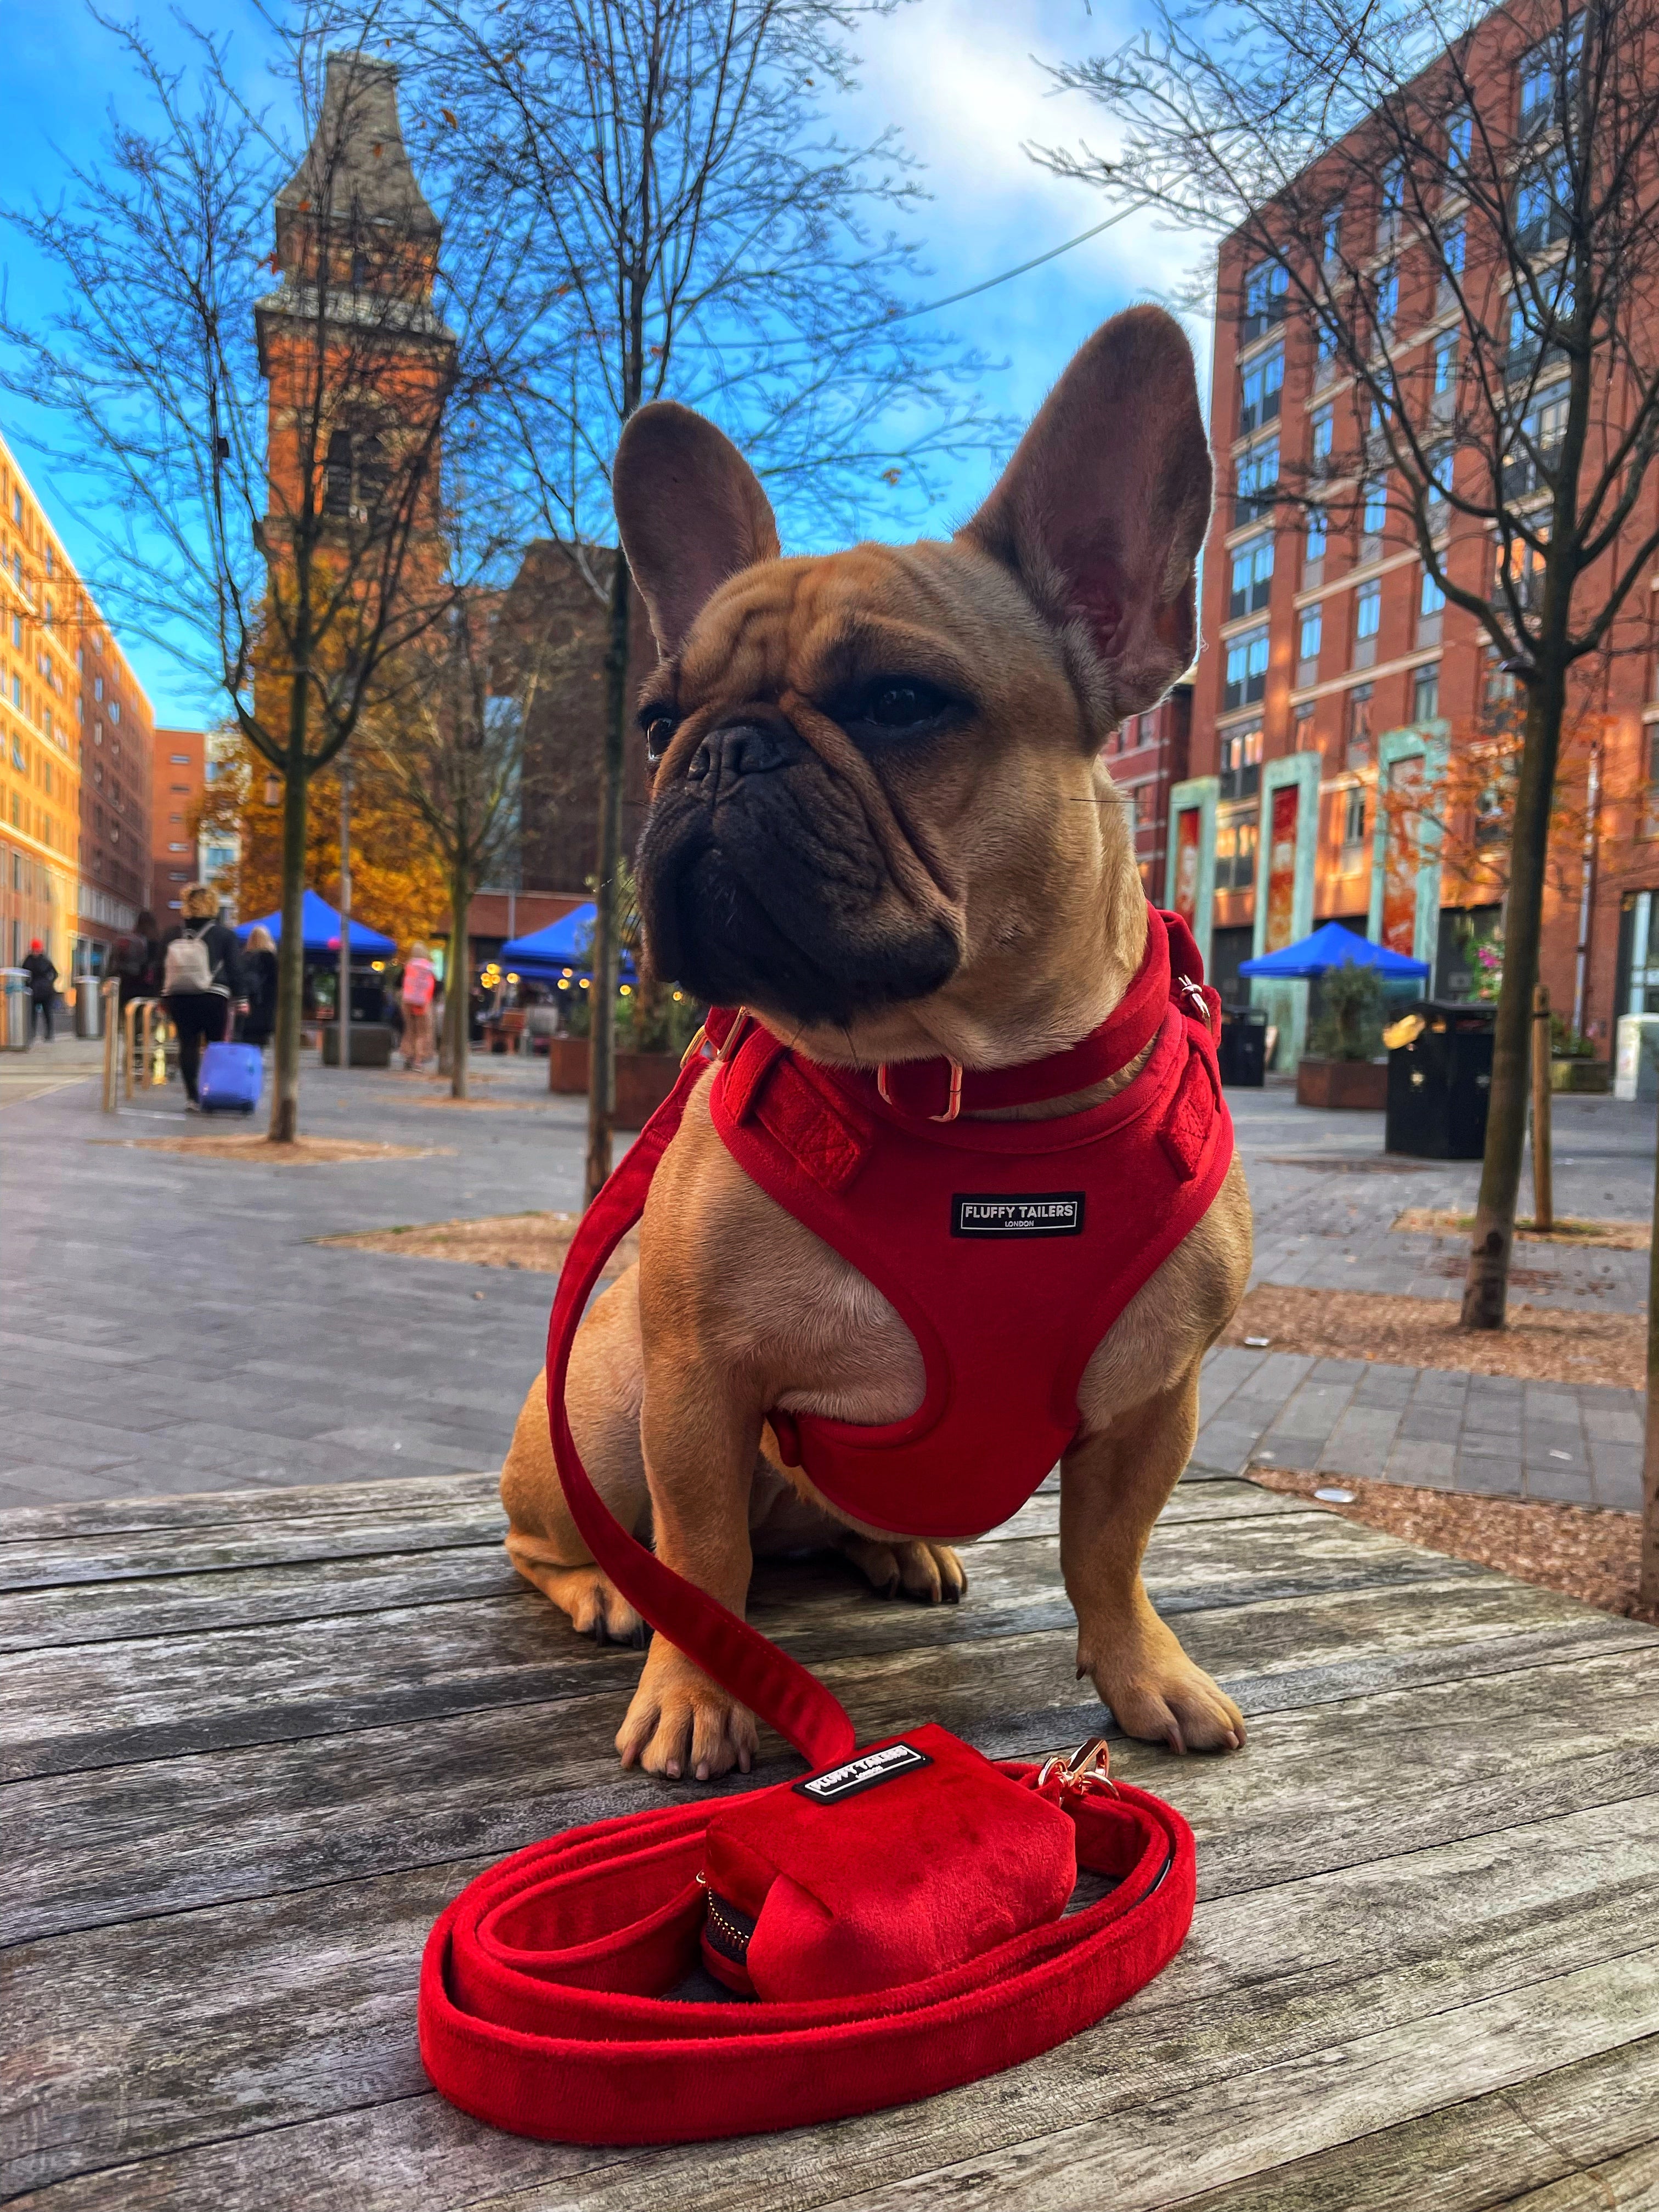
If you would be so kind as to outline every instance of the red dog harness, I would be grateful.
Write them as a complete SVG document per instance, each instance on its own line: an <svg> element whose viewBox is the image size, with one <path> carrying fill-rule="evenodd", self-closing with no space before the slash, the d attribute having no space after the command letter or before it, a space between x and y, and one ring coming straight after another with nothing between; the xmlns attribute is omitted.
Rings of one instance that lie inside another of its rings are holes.
<svg viewBox="0 0 1659 2212"><path fill-rule="evenodd" d="M1232 1128L1219 1084L1212 1020L1218 1009L1184 921L1149 908L1146 953L1126 996L1105 1023L1074 1048L1014 1069L969 1073L947 1061L906 1063L868 1075L810 1062L745 1016L712 1016L708 1032L722 1053L709 1097L714 1127L749 1177L884 1293L920 1346L927 1378L922 1402L908 1419L878 1427L776 1410L769 1416L782 1454L843 1514L880 1532L937 1539L974 1536L1003 1522L1030 1496L1078 1431L1077 1389L1090 1357L1128 1304L1209 1208L1232 1159ZM1096 1108L1043 1121L972 1121L961 1115L1077 1094L1129 1064L1151 1045L1147 1064L1127 1087Z"/></svg>
<svg viewBox="0 0 1659 2212"><path fill-rule="evenodd" d="M547 1385L554 1450L568 1505L597 1563L647 1620L793 1745L817 1771L798 1783L602 1821L518 1852L471 1884L434 1924L422 1963L418 2029L426 2069L442 2094L473 2116L522 2135L589 2143L692 2141L822 2121L914 2100L1033 2057L1097 2021L1158 1972L1185 1940L1196 1888L1193 1835L1182 1817L1152 1795L1105 1781L1094 1740L1070 1763L991 1762L935 1726L854 1752L852 1722L828 1689L797 1662L653 1555L611 1517L575 1451L564 1383L578 1325L611 1251L635 1221L706 1063L690 1054L678 1083L582 1219L560 1279L550 1331ZM805 1418L793 1425L806 1469L843 1508L890 1529L983 1528L1023 1501L1076 1427L1075 1387L1093 1343L1209 1203L1231 1154L1200 965L1182 923L1152 916L1146 961L1120 1009L1073 1051L1021 1069L969 1073L945 1064L832 1078L728 1016L708 1025L729 1054L714 1083L714 1116L728 1145L762 1183L878 1285L915 1332L927 1367L927 1395L909 1421L871 1430ZM954 1113L1077 1092L1120 1068L1152 1042L1146 1067L1107 1105L1054 1121L957 1128ZM700 1959L750 2002L683 2002L671 1995ZM1066 1822L1076 1868L1113 1878L1110 1893L1059 1917L1067 1885ZM942 1075L945 1110L932 1136L911 1128L914 1100ZM978 1365L994 1360L1007 1390L1012 1361L1036 1378L1008 1413ZM1135 1164L1111 1171L1108 1133ZM987 1252L1008 1273L966 1275Z"/></svg>

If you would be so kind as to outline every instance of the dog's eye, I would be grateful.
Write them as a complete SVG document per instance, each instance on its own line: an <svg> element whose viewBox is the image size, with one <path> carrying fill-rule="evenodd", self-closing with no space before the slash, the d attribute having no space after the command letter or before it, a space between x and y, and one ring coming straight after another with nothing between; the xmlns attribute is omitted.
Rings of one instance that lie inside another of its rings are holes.
<svg viewBox="0 0 1659 2212"><path fill-rule="evenodd" d="M647 763L653 767L659 764L678 726L678 717L665 708L653 707L643 710L640 719L645 737Z"/></svg>
<svg viewBox="0 0 1659 2212"><path fill-rule="evenodd" d="M951 703L936 687L920 679L884 679L872 685L861 702L858 718L884 730L902 730L937 719Z"/></svg>

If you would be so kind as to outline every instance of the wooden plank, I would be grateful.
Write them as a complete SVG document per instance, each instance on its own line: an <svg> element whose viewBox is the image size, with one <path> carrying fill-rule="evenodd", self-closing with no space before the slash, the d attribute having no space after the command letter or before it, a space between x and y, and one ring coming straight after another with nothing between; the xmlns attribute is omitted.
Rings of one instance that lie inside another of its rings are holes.
<svg viewBox="0 0 1659 2212"><path fill-rule="evenodd" d="M6 1523L27 1516L0 1512L0 1592L81 1585L105 1581L207 1575L270 1565L376 1557L382 1553L500 1545L507 1529L494 1476L445 1476L410 1483L424 1495L409 1499L393 1494L376 1513L353 1510L351 1486L338 1486L303 1494L330 1505L270 1518L240 1513L229 1520L181 1532L167 1528L66 1533L7 1540ZM1303 1501L1247 1482L1178 1486L1161 1519L1165 1528L1196 1521L1310 1513ZM1058 1487L1046 1485L1012 1520L979 1541L982 1543L1058 1531ZM394 1480L363 1487L397 1493L404 1486Z"/></svg>
<svg viewBox="0 0 1659 2212"><path fill-rule="evenodd" d="M1634 2206L1659 2176L1659 2039L1651 2037L1528 2080L1522 2089L1503 2088L1186 2200L1183 2212L1324 2212L1339 2204L1344 2212L1486 2212L1486 2208L1526 2206L1529 2212L1579 2212L1579 2207ZM1585 2172L1578 2143L1595 2163Z"/></svg>
<svg viewBox="0 0 1659 2212"><path fill-rule="evenodd" d="M565 1826L663 1802L661 1786L617 1769L612 1740L626 1698L606 1690L555 1705L531 1705L19 1783L0 1796L0 1817L16 1843L0 1905L0 1935L9 1941L475 1855L496 1856ZM1649 1648L1638 1675L1616 1651L1473 1675L1464 1665L1439 1683L1313 1705L1262 1722L1247 1753L1229 1761L1176 1761L1153 1746L1114 1745L1117 1771L1171 1798L1195 1824L1206 1896L1312 1871L1313 1863L1340 1864L1537 1818L1556 1805L1617 1802L1659 1781L1659 1649ZM1035 1755L1079 1735L1039 1701L1071 1696L1069 1652L1030 1638L998 1650L994 1664L883 1667L867 1679L833 1678L870 1734L936 1717L991 1753ZM795 1771L777 1746L752 1786ZM1597 1725L1586 1733L1579 1715L1589 1705ZM1016 1723L1004 1699L1026 1708Z"/></svg>
<svg viewBox="0 0 1659 2212"><path fill-rule="evenodd" d="M507 1525L492 1488L490 1498L389 1506L379 1515L331 1511L291 1516L268 1528L253 1520L180 1534L165 1530L43 1538L0 1544L0 1591L73 1587L109 1581L219 1573L280 1563L301 1563L375 1557L381 1553L500 1546Z"/></svg>
<svg viewBox="0 0 1659 2212"><path fill-rule="evenodd" d="M44 1544L122 1534L164 1533L192 1536L205 1531L267 1528L277 1540L283 1523L319 1515L374 1517L429 1502L442 1510L496 1498L499 1473L392 1476L365 1481L202 1492L150 1498L93 1500L60 1506L9 1509L0 1516L0 1558L9 1544Z"/></svg>
<svg viewBox="0 0 1659 2212"><path fill-rule="evenodd" d="M526 1587L498 1599L49 1650L0 1656L0 1779L384 1723L559 1693L571 1670L637 1662L636 1656L597 1651L571 1636L562 1617ZM1156 1532L1146 1565L1149 1589L1160 1610L1171 1617L1325 1591L1490 1580L1484 1571L1417 1551L1331 1516L1289 1522L1275 1517L1196 1523L1180 1532ZM1035 1606L1034 1620L1069 1630L1070 1614L1046 1539L988 1547L963 1607L924 1608L872 1598L843 1563L810 1562L784 1573L800 1588L841 1593L797 1626L753 1607L758 1624L783 1635L807 1664L853 1654L947 1644L970 1650L989 1636L1009 1633L1021 1607Z"/></svg>
<svg viewBox="0 0 1659 2212"><path fill-rule="evenodd" d="M146 1548L116 1555L101 1545L96 1575L85 1559L71 1563L74 1571L49 1581L47 1553L15 1571L11 1586L0 1589L0 1652L238 1626L513 1594L525 1588L501 1547L505 1522L495 1513L465 1525L442 1521L414 1533L431 1539L422 1549L398 1550L398 1541L409 1528L388 1528L385 1547L364 1546L365 1524L356 1521L334 1524L349 1540L346 1549L324 1524L301 1524L313 1549L307 1558L267 1561L257 1537L236 1546L193 1544L185 1556ZM966 1552L976 1601L988 1583L980 1569L993 1558L989 1546L1058 1534L1058 1498L1041 1495L1006 1527ZM790 1590L863 1589L854 1571L832 1559L817 1582L803 1580L801 1562L762 1570L763 1590L780 1598ZM1170 1509L1160 1528L1241 1517L1213 1495L1190 1516ZM1244 1517L1262 1517L1250 1499L1272 1498L1275 1509L1286 1501L1249 1486L1238 1486ZM209 1549L215 1556L210 1567L196 1555Z"/></svg>
<svg viewBox="0 0 1659 2212"><path fill-rule="evenodd" d="M946 2179L904 2193L926 2201L1001 2203L1154 2203L1149 2175L1188 2194L1338 2139L1555 2069L1650 2033L1659 1996L1656 1954L1627 1954L1649 1935L1659 1895L1659 1802L1627 1806L1618 1823L1585 1813L1206 1903L1188 1947L1155 1984L1102 2026L995 2083L787 2138L631 2154L521 2145L455 2118L411 2114L423 2087L413 2041L413 1984L428 1920L472 1868L465 1863L20 1947L0 1961L0 1999L14 2032L13 2088L23 2110L6 2148L5 2187L55 2191L40 2202L78 2211L202 2203L221 2207L306 2203L304 2126L349 2112L327 2142L340 2160L327 2201L434 2212L549 2176L551 2192L529 2203L726 2208L899 2201L898 2184L951 2161ZM1045 2177L1076 2169L1092 2195L1050 2196Z"/></svg>

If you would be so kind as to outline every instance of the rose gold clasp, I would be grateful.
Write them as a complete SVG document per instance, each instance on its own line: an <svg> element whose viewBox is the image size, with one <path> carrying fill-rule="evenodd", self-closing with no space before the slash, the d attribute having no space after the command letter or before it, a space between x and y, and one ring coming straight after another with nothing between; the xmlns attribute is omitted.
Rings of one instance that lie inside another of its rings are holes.
<svg viewBox="0 0 1659 2212"><path fill-rule="evenodd" d="M961 1064L951 1060L947 1063L951 1072L947 1107L945 1113L926 1116L933 1123L951 1124L958 1117L961 1109L963 1069ZM896 1110L904 1110L897 1106L888 1088L886 1063L879 1063L877 1071L877 1087L878 1095L884 1103Z"/></svg>
<svg viewBox="0 0 1659 2212"><path fill-rule="evenodd" d="M1040 1790L1058 1772L1062 1794L1098 1788L1117 1795L1115 1784L1109 1778L1109 1748L1107 1738L1091 1735L1073 1753L1050 1754L1039 1770L1036 1786Z"/></svg>

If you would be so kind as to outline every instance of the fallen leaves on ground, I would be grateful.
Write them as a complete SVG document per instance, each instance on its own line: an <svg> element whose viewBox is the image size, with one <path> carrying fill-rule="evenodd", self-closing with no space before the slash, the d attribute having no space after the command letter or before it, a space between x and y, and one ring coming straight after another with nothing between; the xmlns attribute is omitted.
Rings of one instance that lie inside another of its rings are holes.
<svg viewBox="0 0 1659 2212"><path fill-rule="evenodd" d="M268 1166L334 1164L439 1156L451 1148L338 1139L300 1136L288 1144L276 1144L262 1133L250 1133L156 1138L93 1139L91 1142L120 1144L131 1148L165 1152L180 1155Z"/></svg>
<svg viewBox="0 0 1659 2212"><path fill-rule="evenodd" d="M1501 1571L1519 1580L1555 1590L1607 1612L1659 1623L1659 1610L1641 1608L1638 1601L1641 1517L1634 1514L1547 1503L1469 1496L1322 1472L1317 1474L1254 1467L1249 1478L1270 1490L1312 1498L1316 1487L1338 1486L1355 1492L1352 1504L1317 1503L1322 1509L1384 1531L1423 1548Z"/></svg>
<svg viewBox="0 0 1659 2212"><path fill-rule="evenodd" d="M464 1261L474 1265L558 1273L580 1217L571 1213L537 1212L504 1217L457 1219L383 1230L335 1235L317 1239L319 1243L416 1258ZM627 1234L607 1265L607 1273L619 1273L638 1258L637 1231Z"/></svg>
<svg viewBox="0 0 1659 2212"><path fill-rule="evenodd" d="M1607 1249L1645 1250L1650 1247L1650 1223L1624 1219L1558 1219L1547 1231L1517 1220L1515 1233L1521 1241L1548 1243L1580 1247L1593 1245ZM1407 1208L1391 1223L1392 1230L1401 1232L1468 1236L1473 1230L1474 1215L1428 1208Z"/></svg>
<svg viewBox="0 0 1659 2212"><path fill-rule="evenodd" d="M1461 1329L1457 1301L1263 1285L1249 1293L1221 1340L1237 1346L1254 1337L1267 1337L1274 1351L1520 1378L1644 1387L1647 1336L1646 1316L1511 1304L1504 1330L1477 1333Z"/></svg>

